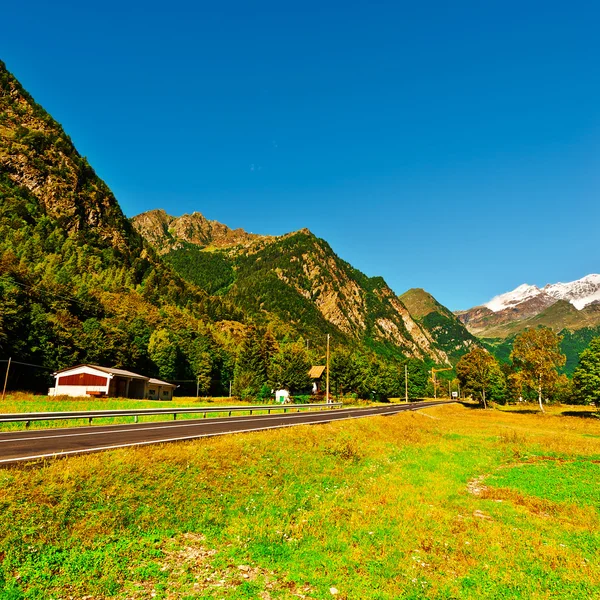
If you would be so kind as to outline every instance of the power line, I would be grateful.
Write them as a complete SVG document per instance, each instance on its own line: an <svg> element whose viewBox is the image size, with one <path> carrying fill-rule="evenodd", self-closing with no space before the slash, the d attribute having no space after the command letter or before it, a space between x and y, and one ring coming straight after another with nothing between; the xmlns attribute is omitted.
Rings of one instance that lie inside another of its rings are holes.
<svg viewBox="0 0 600 600"><path fill-rule="evenodd" d="M11 360L11 364L16 364L20 365L27 366L44 369L45 370L52 371L55 370L44 366L30 363L18 362L20 361ZM1 359L0 363L7 363L10 361L7 359Z"/></svg>

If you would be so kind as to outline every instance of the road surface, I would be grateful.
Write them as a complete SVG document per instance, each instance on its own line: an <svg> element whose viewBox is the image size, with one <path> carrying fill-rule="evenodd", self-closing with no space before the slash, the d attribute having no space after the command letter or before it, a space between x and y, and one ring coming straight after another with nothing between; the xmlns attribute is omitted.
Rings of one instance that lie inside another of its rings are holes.
<svg viewBox="0 0 600 600"><path fill-rule="evenodd" d="M8 466L18 463L125 447L180 441L229 434L335 421L381 415L391 415L408 410L414 410L437 404L441 402L418 402L410 404L393 404L371 408L290 413L282 414L216 418L100 426L91 426L12 432L0 432L0 466Z"/></svg>

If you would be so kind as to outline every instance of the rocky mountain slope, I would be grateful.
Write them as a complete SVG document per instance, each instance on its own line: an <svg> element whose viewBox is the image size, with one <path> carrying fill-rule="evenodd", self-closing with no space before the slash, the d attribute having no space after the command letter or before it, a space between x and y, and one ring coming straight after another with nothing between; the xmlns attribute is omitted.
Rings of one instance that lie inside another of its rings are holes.
<svg viewBox="0 0 600 600"><path fill-rule="evenodd" d="M548 284L542 288L525 284L510 292L497 296L484 305L455 313L473 335L488 338L503 338L513 335L526 328L543 324L557 331L568 329L572 331L586 327L594 327L600 324L600 311L598 307L600 300L600 275L592 274L574 282L566 283Z"/></svg>
<svg viewBox="0 0 600 600"><path fill-rule="evenodd" d="M180 274L209 292L223 295L244 311L259 319L272 319L274 315L282 327L290 323L310 338L326 331L363 343L383 354L393 354L399 350L409 356L446 363L460 355L474 339L449 311L438 305L447 322L434 322L435 318L415 319L405 305L381 278L369 278L338 257L327 243L306 229L279 237L239 235L235 246L230 236L226 245L218 240L205 246L204 242L180 236L173 226L168 229L168 244L164 244L164 223L173 223L177 220L156 210L131 219L133 224L151 243L160 240L166 261L172 264ZM451 326L455 329L454 336L441 334ZM195 212L194 217L200 221L205 218Z"/></svg>
<svg viewBox="0 0 600 600"><path fill-rule="evenodd" d="M36 103L0 61L0 357L40 365L48 370L22 371L27 388L38 374L41 390L47 384L43 373L78 363L89 362L122 367L171 380L194 380L200 372L210 393L224 393L232 379L241 342L252 335L264 336L265 347L304 335L313 351L314 360L320 360L326 334L331 333L336 350L358 354L374 378L380 371L397 377L399 360L416 359L431 363L448 363L455 349L446 349L424 323L417 321L381 278L368 278L335 255L327 243L305 230L278 237L258 236L208 220L198 213L173 219L163 211L151 211L132 221L126 219L113 194L78 151L60 125ZM19 386L13 379L8 386Z"/></svg>
<svg viewBox="0 0 600 600"><path fill-rule="evenodd" d="M162 260L125 217L111 191L77 150L62 128L22 87L0 61L0 355L48 368L25 371L17 366L12 377L23 376L27 388L37 377L43 390L47 371L82 362L97 362L159 375L164 358L160 358L161 347L154 339L158 333L171 362L169 377L188 378L194 370L192 349L199 340L217 356L220 351L212 327L220 319L240 319L240 313L219 298L211 298L203 291L187 282ZM9 385L18 386L20 382L11 379Z"/></svg>
<svg viewBox="0 0 600 600"><path fill-rule="evenodd" d="M477 338L470 333L459 319L448 309L439 303L431 294L420 288L413 288L402 294L399 298L406 307L413 318L430 333L438 348L443 348L453 362L457 360L474 345L478 345Z"/></svg>
<svg viewBox="0 0 600 600"><path fill-rule="evenodd" d="M170 217L163 209L149 211L136 216L131 220L134 226L152 245L161 255L182 247L185 241L202 247L211 246L217 248L225 248L233 246L247 246L255 241L270 237L248 233L241 229L232 229L214 220L208 220L199 212L179 217Z"/></svg>

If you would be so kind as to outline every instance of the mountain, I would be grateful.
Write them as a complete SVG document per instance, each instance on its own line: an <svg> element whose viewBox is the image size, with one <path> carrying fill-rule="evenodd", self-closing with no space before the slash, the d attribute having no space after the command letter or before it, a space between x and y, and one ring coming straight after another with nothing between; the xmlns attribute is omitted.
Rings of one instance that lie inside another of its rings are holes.
<svg viewBox="0 0 600 600"><path fill-rule="evenodd" d="M201 214L197 212L179 217L171 217L163 210L159 209L146 212L136 216L132 221L135 227L161 255L182 247L184 242L192 243L201 247L211 246L217 248L225 248L238 245L247 246L254 241L270 237L248 233L241 229L232 229L216 221L207 219Z"/></svg>
<svg viewBox="0 0 600 600"><path fill-rule="evenodd" d="M369 278L338 257L328 244L305 229L282 236L262 236L229 228L198 213L171 218L165 211L150 211L130 221L124 215L114 195L72 143L65 131L26 91L0 61L0 359L14 358L9 387L45 388L49 371L79 363L93 363L125 368L171 381L202 381L203 393L223 394L231 381L241 390L248 372L238 376L236 365L243 348L256 353L264 368L257 389L265 386L269 360L288 342L303 336L309 347L305 360L322 361L325 335L331 334L333 357L347 355L346 376L354 372L355 390L362 389L386 397L400 389L399 363L408 361L422 375L416 395L426 394L428 364L450 362L457 355L454 340L447 346L425 319L416 319L381 277ZM33 370L22 363L37 365Z"/></svg>
<svg viewBox="0 0 600 600"><path fill-rule="evenodd" d="M210 298L207 293L185 281L169 264L164 262L125 217L112 192L77 151L62 127L31 97L0 61L0 353L3 357L42 366L31 371L16 365L9 385L30 387L36 382L42 390L46 383L45 372L83 362L121 366L153 375L185 379L193 376L194 348L201 346L212 354L216 380L228 358L223 349L228 342L217 323L227 319L243 320L243 316L221 298Z"/></svg>
<svg viewBox="0 0 600 600"><path fill-rule="evenodd" d="M173 265L180 275L211 293L221 295L258 321L276 321L281 332L291 325L310 339L321 336L323 331L356 344L361 343L383 355L405 355L446 364L460 355L474 338L448 310L436 303L445 322L437 322L434 316L416 320L401 298L397 297L381 277L369 278L338 257L326 242L305 229L279 237L253 236L239 230L236 238L228 234L226 244L206 238L201 240L182 235L173 224L195 220L202 223L207 220L199 213L173 218L160 211L150 211L132 219L133 226L153 245L158 239L164 260ZM231 232L226 226L212 222L215 230ZM165 223L168 236L165 244Z"/></svg>
<svg viewBox="0 0 600 600"><path fill-rule="evenodd" d="M600 299L600 274L591 274L570 283L564 283L548 284L541 289L534 285L523 284L511 292L497 296L484 305L494 312L499 312L508 308L514 308L525 302L537 298L542 298L544 303L550 304L557 300L566 300L572 303L578 310Z"/></svg>
<svg viewBox="0 0 600 600"><path fill-rule="evenodd" d="M502 338L513 335L526 328L543 324L557 331L565 329L573 330L600 325L600 316L597 306L600 301L600 275L592 274L574 282L549 284L541 288L533 285L523 284L512 291L495 297L485 304L465 311L457 311L457 315L471 333L480 337L489 338L497 337Z"/></svg>
<svg viewBox="0 0 600 600"><path fill-rule="evenodd" d="M444 350L452 362L455 362L474 345L478 345L477 338L470 333L459 319L448 309L439 303L431 294L420 288L412 288L398 298L406 307L411 315L423 328L427 330L434 339L436 347Z"/></svg>

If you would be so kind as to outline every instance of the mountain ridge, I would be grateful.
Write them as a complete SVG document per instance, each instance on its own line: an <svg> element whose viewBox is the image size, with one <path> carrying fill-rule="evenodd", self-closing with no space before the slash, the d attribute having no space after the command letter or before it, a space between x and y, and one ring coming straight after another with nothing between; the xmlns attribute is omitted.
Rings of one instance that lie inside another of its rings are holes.
<svg viewBox="0 0 600 600"><path fill-rule="evenodd" d="M78 363L108 364L168 380L194 380L201 373L205 392L220 395L227 392L244 339L261 339L267 353L273 346L302 338L311 345L311 360L321 360L326 334L332 337L334 353L345 353L362 364L362 389L379 387L382 396L397 388L402 371L397 365L409 362L423 374L419 394L426 393L428 364L451 364L448 351L423 322L417 321L381 277L367 277L335 254L328 243L305 229L280 236L264 236L231 229L198 213L171 219L165 211L150 211L144 218L145 236L125 217L114 195L79 153L61 126L32 99L0 62L0 352L18 362L39 365L38 390L46 386L44 373ZM25 386L38 376L26 377Z"/></svg>
<svg viewBox="0 0 600 600"><path fill-rule="evenodd" d="M572 282L548 284L541 288L533 285L523 284L511 291L494 297L487 303L467 310L455 312L456 316L462 321L470 332L479 337L488 338L510 336L526 328L543 324L557 331L564 329L576 330L581 328L600 325L600 317L595 307L600 301L600 274L591 274ZM572 310L565 306L560 303L568 303Z"/></svg>
<svg viewBox="0 0 600 600"><path fill-rule="evenodd" d="M234 230L215 220L209 220L199 212L195 212L175 217L168 215L164 209L154 209L138 214L130 219L133 226L139 233L149 241L159 254L164 254L181 247L181 242L187 242L206 247L225 248L235 246L247 246L258 240L267 240L274 237L250 233L240 228Z"/></svg>
<svg viewBox="0 0 600 600"><path fill-rule="evenodd" d="M258 318L267 313L277 314L280 319L295 321L294 312L304 315L305 320L315 325L323 320L354 340L361 340L386 353L394 346L413 356L447 364L451 362L449 352L454 357L467 349L474 339L447 309L435 302L456 329L457 340L448 349L429 329L429 323L416 320L401 300L381 277L368 277L337 256L326 241L318 238L306 228L280 236L259 236L243 239L237 244L203 246L201 241L181 237L171 228L170 250L163 251L163 257L178 269L180 274L203 285L207 291L221 293ZM151 221L146 214L132 218L132 222L149 242L161 238L161 233L150 229ZM204 278L201 272L210 270L218 274L224 285L217 290L209 288L214 279ZM161 221L172 222L167 214Z"/></svg>

